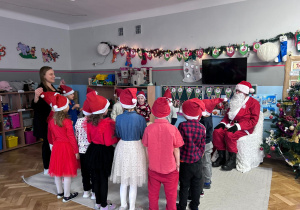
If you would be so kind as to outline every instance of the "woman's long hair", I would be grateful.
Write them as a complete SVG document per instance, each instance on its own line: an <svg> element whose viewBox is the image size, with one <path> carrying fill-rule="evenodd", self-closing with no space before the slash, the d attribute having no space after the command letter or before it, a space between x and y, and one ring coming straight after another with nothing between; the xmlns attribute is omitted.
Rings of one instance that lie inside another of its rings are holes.
<svg viewBox="0 0 300 210"><path fill-rule="evenodd" d="M40 80L41 82L47 90L48 91L52 90L47 86L45 78L46 72L52 69L52 67L48 66L43 66L40 70L39 74L40 76Z"/></svg>
<svg viewBox="0 0 300 210"><path fill-rule="evenodd" d="M68 118L68 113L63 111L57 111L59 112L55 112L53 117L55 124L59 126L59 127L63 127L63 123L64 119Z"/></svg>
<svg viewBox="0 0 300 210"><path fill-rule="evenodd" d="M102 119L104 118L104 114L93 114L88 116L87 117L87 123L91 123L93 126L97 126Z"/></svg>

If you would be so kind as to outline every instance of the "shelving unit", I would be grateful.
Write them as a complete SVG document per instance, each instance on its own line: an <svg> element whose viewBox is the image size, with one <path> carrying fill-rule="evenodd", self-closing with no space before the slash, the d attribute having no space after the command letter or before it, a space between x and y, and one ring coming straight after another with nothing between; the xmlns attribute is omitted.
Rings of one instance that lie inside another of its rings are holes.
<svg viewBox="0 0 300 210"><path fill-rule="evenodd" d="M143 90L147 95L147 101L151 108L152 108L153 104L155 100L155 86L112 86L104 85L102 86L90 85L87 87L89 87L97 91L99 94L100 95L108 99L115 100L114 93L115 93L115 89L119 88L123 89L130 88L137 88L138 92L139 91ZM155 117L151 114L150 119L151 122L154 122Z"/></svg>
<svg viewBox="0 0 300 210"><path fill-rule="evenodd" d="M1 104L0 109L0 136L2 136L2 150L0 150L0 153L18 148L26 146L31 144L26 144L25 141L24 129L23 120L27 118L33 118L33 110L31 107L31 102L34 97L34 91L28 91L26 92L12 92L0 93L0 100ZM12 114L13 113L19 113L20 127L13 129L7 129L9 130L4 129L3 117L8 114ZM6 144L6 136L11 136L9 135L13 135L18 137L18 145L15 147L8 148ZM6 102L9 106L9 111L3 111L2 106L2 104L5 104ZM36 143L40 142L41 141L37 141Z"/></svg>

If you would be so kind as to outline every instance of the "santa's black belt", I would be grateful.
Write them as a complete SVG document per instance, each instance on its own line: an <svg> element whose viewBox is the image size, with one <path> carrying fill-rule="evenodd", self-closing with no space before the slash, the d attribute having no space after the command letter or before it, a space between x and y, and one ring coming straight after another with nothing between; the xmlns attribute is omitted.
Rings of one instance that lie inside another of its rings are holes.
<svg viewBox="0 0 300 210"><path fill-rule="evenodd" d="M238 123L238 121L236 120L232 121L228 122L231 124L235 123Z"/></svg>

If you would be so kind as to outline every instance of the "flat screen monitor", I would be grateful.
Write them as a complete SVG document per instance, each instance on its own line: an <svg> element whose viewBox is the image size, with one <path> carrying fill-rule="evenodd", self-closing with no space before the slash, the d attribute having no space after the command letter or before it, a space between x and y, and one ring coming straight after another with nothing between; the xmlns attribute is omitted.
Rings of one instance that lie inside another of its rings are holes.
<svg viewBox="0 0 300 210"><path fill-rule="evenodd" d="M208 59L202 60L202 83L205 84L227 84L225 85L237 84L242 81L247 79L247 58L230 58L228 59Z"/></svg>

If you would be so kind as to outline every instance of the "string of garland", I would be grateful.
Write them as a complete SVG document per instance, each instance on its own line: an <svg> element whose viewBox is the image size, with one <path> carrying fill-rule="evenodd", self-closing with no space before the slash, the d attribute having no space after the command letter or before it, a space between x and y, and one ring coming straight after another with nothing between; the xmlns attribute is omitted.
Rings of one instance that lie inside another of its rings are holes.
<svg viewBox="0 0 300 210"><path fill-rule="evenodd" d="M241 45L247 45L249 49L249 50L253 51L253 47L251 43L251 45L244 44L246 43L240 44L231 44L227 46L223 45L219 47L215 47L213 46L205 48L193 49L182 49L182 48L178 50L162 49L157 48L153 49L137 48L132 48L128 46L119 46L108 43L109 46L114 49L121 53L121 55L123 55L122 51L125 52L137 52L139 55L140 51L142 51L146 53L151 55L156 58L160 58L164 56L166 52L167 53L168 53L170 57L172 57L179 54L185 59L183 60L191 59L195 60L197 57L201 58L203 54L206 54L211 55L216 48L219 52L226 52L227 47L232 47L237 51ZM285 35L288 39L292 39L295 37L295 33L289 32L288 33L280 34L272 38L268 39L262 39L255 42L259 42L262 44L269 42L274 42L279 41L280 37L281 36ZM178 59L179 61L182 59Z"/></svg>

